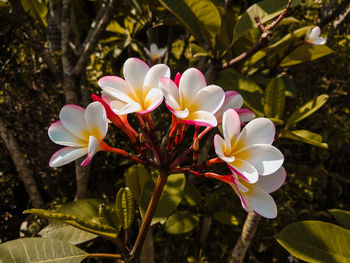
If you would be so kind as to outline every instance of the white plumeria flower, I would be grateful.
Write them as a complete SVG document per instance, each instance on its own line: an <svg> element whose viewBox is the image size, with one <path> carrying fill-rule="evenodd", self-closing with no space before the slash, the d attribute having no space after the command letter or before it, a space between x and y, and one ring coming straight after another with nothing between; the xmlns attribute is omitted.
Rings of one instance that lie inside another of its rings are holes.
<svg viewBox="0 0 350 263"><path fill-rule="evenodd" d="M116 76L106 76L99 79L98 84L101 87L103 95L109 98L109 102L112 104L114 100L118 101L119 106L114 108L115 113L119 115L123 115L136 112L143 114L152 111L162 103L163 99L163 94L159 87L159 79L162 77L170 77L170 68L164 64L157 64L150 68L148 65L141 60L136 58L129 58L124 64L123 71L125 80ZM125 103L121 106L120 102Z"/></svg>
<svg viewBox="0 0 350 263"><path fill-rule="evenodd" d="M145 51L147 55L153 62L160 58L164 56L166 52L166 48L158 48L158 46L154 43L153 42L150 46L150 50L149 50L146 48L144 48Z"/></svg>
<svg viewBox="0 0 350 263"><path fill-rule="evenodd" d="M191 125L206 126L210 126L212 127L217 126L217 120L214 115L221 107L224 101L225 96L222 88L216 85L211 85L207 86L204 76L198 69L190 68L185 71L181 77L179 83L179 88L171 79L165 78L161 78L160 85L166 100L166 104L169 109L178 119L182 119L186 123Z"/></svg>
<svg viewBox="0 0 350 263"><path fill-rule="evenodd" d="M58 167L69 163L87 154L87 156L81 165L86 166L91 160L95 153L102 149L102 143L108 129L108 122L105 110L102 104L98 102L93 102L88 105L86 109L76 105L65 105L60 112L60 120L54 123L49 127L48 134L51 140L57 144L67 146L54 153L49 162L49 167Z"/></svg>
<svg viewBox="0 0 350 263"><path fill-rule="evenodd" d="M233 171L247 182L250 183L255 183L258 181L259 175L265 175L272 174L280 168L284 160L282 153L275 147L271 145L274 139L275 133L275 128L273 123L269 119L263 118L254 119L245 126L240 133L240 121L239 116L234 109L228 109L223 115L222 125L224 137L223 139L219 134L214 137L214 144L216 153L219 158L227 163Z"/></svg>
<svg viewBox="0 0 350 263"><path fill-rule="evenodd" d="M225 111L231 108L235 110L238 114L242 123L244 122L248 122L255 118L255 116L254 112L250 111L251 110L245 108L241 108L243 105L243 99L241 95L237 92L235 91L226 91L225 94L225 99L220 109L215 113L215 117L217 118L218 124L222 124L222 117Z"/></svg>
<svg viewBox="0 0 350 263"><path fill-rule="evenodd" d="M281 166L278 170L271 174L260 177L258 181L254 184L250 184L246 182L239 177L234 174L232 175L232 179L228 182L240 199L242 206L248 213L253 211L263 217L271 219L277 217L277 207L275 201L269 193L271 193L277 190L282 186L284 182L286 177L286 173L285 169Z"/></svg>
<svg viewBox="0 0 350 263"><path fill-rule="evenodd" d="M320 37L321 29L317 26L312 29L312 30L309 28L306 34L304 39L306 43L317 45L324 45L326 43L326 39L322 37Z"/></svg>

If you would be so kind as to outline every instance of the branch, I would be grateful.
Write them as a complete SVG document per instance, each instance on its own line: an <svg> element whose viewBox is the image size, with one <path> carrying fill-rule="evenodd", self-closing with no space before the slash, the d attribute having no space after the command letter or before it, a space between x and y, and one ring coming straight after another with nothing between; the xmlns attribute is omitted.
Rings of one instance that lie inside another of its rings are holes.
<svg viewBox="0 0 350 263"><path fill-rule="evenodd" d="M253 212L249 212L246 219L242 230L241 235L234 248L231 255L231 259L230 259L229 263L242 263L246 254L248 248L251 242L254 237L261 217Z"/></svg>
<svg viewBox="0 0 350 263"><path fill-rule="evenodd" d="M256 44L253 45L249 50L234 58L228 62L222 64L221 69L225 69L232 66L237 63L253 55L254 54L264 46L270 39L273 33L273 31L278 24L286 15L289 9L291 4L291 0L289 0L284 11L280 14L278 18L271 23L270 25L266 26L263 25L258 17L255 17L258 26L262 32L262 33L259 39ZM222 58L226 55L230 48L232 48L233 44L233 42L228 49L222 54Z"/></svg>
<svg viewBox="0 0 350 263"><path fill-rule="evenodd" d="M318 24L321 28L325 25L332 21L343 12L346 7L350 4L350 0L344 0L338 5L340 6L336 7L334 11L330 11L331 8L328 8L327 9L328 13L327 11L323 16L318 23ZM331 7L332 3L331 2L330 7Z"/></svg>
<svg viewBox="0 0 350 263"><path fill-rule="evenodd" d="M44 61L55 78L60 79L60 75L61 73L59 68L54 62L50 53L46 47L41 43L45 41L41 39L38 39L39 36L35 34L25 11L20 1L21 0L9 0L15 13L18 17L18 20L21 21L22 26L29 38L33 48L36 53L43 58Z"/></svg>
<svg viewBox="0 0 350 263"><path fill-rule="evenodd" d="M103 4L103 5L100 9L98 14L96 18L93 22L86 38L83 44L82 52L77 63L74 68L72 72L73 75L78 76L82 73L89 59L91 54L95 48L99 38L102 33L109 23L116 8L117 0L110 0L107 4Z"/></svg>
<svg viewBox="0 0 350 263"><path fill-rule="evenodd" d="M348 9L343 10L343 12L339 15L338 19L333 22L333 25L329 32L328 36L327 37L327 43L329 43L330 39L331 41L336 31L339 27L344 21L350 13L350 7L346 8Z"/></svg>

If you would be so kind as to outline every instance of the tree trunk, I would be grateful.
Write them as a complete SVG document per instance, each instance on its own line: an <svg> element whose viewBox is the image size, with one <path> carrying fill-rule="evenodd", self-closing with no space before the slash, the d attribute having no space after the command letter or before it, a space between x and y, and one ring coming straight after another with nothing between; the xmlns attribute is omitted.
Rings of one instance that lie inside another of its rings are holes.
<svg viewBox="0 0 350 263"><path fill-rule="evenodd" d="M0 136L4 142L5 145L16 167L18 173L24 185L27 192L32 203L34 208L44 208L45 205L42 198L33 175L33 171L28 164L24 156L24 154L20 148L18 143L15 137L11 131L4 122L0 116Z"/></svg>

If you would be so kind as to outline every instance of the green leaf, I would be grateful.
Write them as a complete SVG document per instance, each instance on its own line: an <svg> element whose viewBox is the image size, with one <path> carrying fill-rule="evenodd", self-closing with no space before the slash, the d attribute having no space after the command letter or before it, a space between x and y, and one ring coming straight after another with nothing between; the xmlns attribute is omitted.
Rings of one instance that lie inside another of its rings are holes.
<svg viewBox="0 0 350 263"><path fill-rule="evenodd" d="M308 262L350 262L350 252L349 248L350 240L350 230L340 227L336 225L319 221L303 221L294 223L284 228L276 237L277 241L290 253L296 257Z"/></svg>
<svg viewBox="0 0 350 263"><path fill-rule="evenodd" d="M213 40L217 35L219 31L220 33L221 21L221 17L219 12L215 5L212 1L208 0L184 0L184 1L201 24L203 30L207 32L211 37Z"/></svg>
<svg viewBox="0 0 350 263"><path fill-rule="evenodd" d="M322 94L310 101L305 104L301 107L295 111L293 113L288 119L286 125L286 127L290 127L289 126L298 122L307 117L316 111L322 106L324 105L327 100L328 100L329 96L325 94Z"/></svg>
<svg viewBox="0 0 350 263"><path fill-rule="evenodd" d="M168 176L167 182L165 186L162 194L159 201L157 208L153 217L151 225L152 225L165 220L168 216L174 212L180 203L182 199L186 181L184 174L172 174ZM145 185L144 190L140 199L140 203L139 207L142 217L144 217L146 211L150 200L154 190L155 184L153 180L149 180Z"/></svg>
<svg viewBox="0 0 350 263"><path fill-rule="evenodd" d="M285 87L284 82L282 78L272 78L268 84L265 91L264 98L264 111L266 115L268 118L272 118L281 119L284 113L285 103Z"/></svg>
<svg viewBox="0 0 350 263"><path fill-rule="evenodd" d="M190 8L185 4L183 0L175 0L177 1L169 0L159 0L160 3L178 18L192 34L199 42L203 42L203 37L201 25L199 21L196 17L192 12Z"/></svg>
<svg viewBox="0 0 350 263"><path fill-rule="evenodd" d="M196 206L200 204L201 202L201 194L197 188L196 189L195 185L189 182L187 182L186 187L185 185L183 200L185 203L191 206Z"/></svg>
<svg viewBox="0 0 350 263"><path fill-rule="evenodd" d="M281 77L284 83L285 87L285 95L289 97L293 97L292 98L296 97L296 88L293 80L288 77L284 75Z"/></svg>
<svg viewBox="0 0 350 263"><path fill-rule="evenodd" d="M130 189L136 201L139 201L142 192L145 184L150 178L151 180L151 176L147 169L141 164L136 164L138 165L132 165L125 173L125 182L126 186Z"/></svg>
<svg viewBox="0 0 350 263"><path fill-rule="evenodd" d="M106 225L101 223L99 217L99 208L100 204L99 200L93 199L85 199L76 201L66 204L60 208L59 212L55 212L39 209L32 209L24 211L24 213L31 213L48 218L57 219L63 222L85 231L104 237L111 238L116 238L118 234L120 229L120 225ZM115 215L111 214L114 210L110 209L108 213L110 214L109 217L111 218Z"/></svg>
<svg viewBox="0 0 350 263"><path fill-rule="evenodd" d="M350 211L343 210L339 209L331 209L327 211L336 219L336 221L344 227L348 229L350 229Z"/></svg>
<svg viewBox="0 0 350 263"><path fill-rule="evenodd" d="M238 222L237 216L236 218L233 214L226 212L216 212L213 214L213 218L220 223L233 226L238 226L239 224L239 220Z"/></svg>
<svg viewBox="0 0 350 263"><path fill-rule="evenodd" d="M321 148L328 149L328 144L326 143L322 143L322 136L320 135L307 130L292 130L294 131L286 130L281 130L281 135L282 137L310 144Z"/></svg>
<svg viewBox="0 0 350 263"><path fill-rule="evenodd" d="M115 20L111 20L111 21L106 28L106 31L108 31L122 35L128 34L127 30L120 26L120 24Z"/></svg>
<svg viewBox="0 0 350 263"><path fill-rule="evenodd" d="M121 227L126 230L126 229L130 228L133 222L135 210L134 205L133 197L131 191L127 187L125 188L121 188L118 192L116 199L116 210L118 221L121 222Z"/></svg>
<svg viewBox="0 0 350 263"><path fill-rule="evenodd" d="M75 263L79 263L88 256L88 253L69 243L63 242L59 240L42 238L22 238L3 243L0 246L0 262L7 263L32 263L36 262L45 263L53 262L58 263L64 263L68 262Z"/></svg>
<svg viewBox="0 0 350 263"><path fill-rule="evenodd" d="M44 1L38 0L21 0L22 5L25 11L29 13L30 16L32 16L32 18L41 20L44 26L47 26L46 19L47 12L48 10L47 6Z"/></svg>
<svg viewBox="0 0 350 263"><path fill-rule="evenodd" d="M263 113L262 101L263 97L263 90L255 83L253 79L242 75L238 73L232 69L225 69L227 70L220 71L219 75L215 83L220 86L225 90L230 90L234 89L242 95L244 99L245 104L254 111L259 116L265 115Z"/></svg>
<svg viewBox="0 0 350 263"><path fill-rule="evenodd" d="M284 11L287 4L289 0L266 0L257 3L249 7L244 14L241 15L234 28L233 35L234 40L236 40L246 33L251 29L255 27L256 29L257 24L254 18L256 16L258 16L261 22L261 23L265 23L277 16ZM293 0L291 6L292 7L296 6L300 4L300 0Z"/></svg>
<svg viewBox="0 0 350 263"><path fill-rule="evenodd" d="M329 48L325 45L317 45L305 44L301 46L300 46L287 55L280 63L280 67L285 67L290 66L309 61L315 60L322 57L332 53L334 52L333 50Z"/></svg>
<svg viewBox="0 0 350 263"><path fill-rule="evenodd" d="M194 215L187 211L182 211L174 214L170 216L167 220L165 224L165 230L170 234L182 234L187 233L193 230L193 229L196 225L198 223L199 219L196 215Z"/></svg>

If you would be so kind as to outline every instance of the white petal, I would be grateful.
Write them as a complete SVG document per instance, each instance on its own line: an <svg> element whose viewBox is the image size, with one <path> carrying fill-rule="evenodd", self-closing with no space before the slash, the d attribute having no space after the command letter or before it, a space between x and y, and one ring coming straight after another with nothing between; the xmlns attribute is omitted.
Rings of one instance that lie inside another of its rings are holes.
<svg viewBox="0 0 350 263"><path fill-rule="evenodd" d="M127 103L118 99L114 98L115 97L110 96L109 92L102 91L102 99L110 106L112 110L119 110L124 107Z"/></svg>
<svg viewBox="0 0 350 263"><path fill-rule="evenodd" d="M172 110L171 110L174 115L178 118L180 119L184 119L188 117L189 113L188 109L186 109L182 111ZM168 107L169 109L169 105L167 105Z"/></svg>
<svg viewBox="0 0 350 263"><path fill-rule="evenodd" d="M320 27L317 26L313 28L310 33L310 38L313 39L319 36L321 32L321 31Z"/></svg>
<svg viewBox="0 0 350 263"><path fill-rule="evenodd" d="M87 145L87 141L85 141L71 133L70 131L66 129L60 121L57 121L50 126L48 130L48 134L51 140L57 144L65 146L78 147L86 147Z"/></svg>
<svg viewBox="0 0 350 263"><path fill-rule="evenodd" d="M123 71L125 80L130 90L132 90L134 94L138 94L143 91L144 80L148 70L149 70L149 66L141 60L136 58L129 58L124 64Z"/></svg>
<svg viewBox="0 0 350 263"><path fill-rule="evenodd" d="M232 162L228 163L231 170L247 182L253 184L251 183L255 183L258 181L259 175L257 171L254 166L253 166L245 160L239 159L236 156L236 159Z"/></svg>
<svg viewBox="0 0 350 263"><path fill-rule="evenodd" d="M104 93L108 92L108 96L127 102L130 101L130 97L134 97L135 96L132 89L131 91L125 81L122 78L114 76L106 76L104 77L103 77L98 80L98 84Z"/></svg>
<svg viewBox="0 0 350 263"><path fill-rule="evenodd" d="M263 176L260 176L257 183L254 185L260 188L269 193L271 193L279 189L283 184L286 178L286 172L283 166L281 166L277 171L271 174Z"/></svg>
<svg viewBox="0 0 350 263"><path fill-rule="evenodd" d="M105 110L102 104L98 102L93 102L88 105L85 112L85 120L90 133L96 137L98 141L101 141L105 136L107 132L108 128L108 122Z"/></svg>
<svg viewBox="0 0 350 263"><path fill-rule="evenodd" d="M118 115L124 115L132 113L141 111L142 109L140 104L136 102L130 102L128 103L120 109L118 110L114 110L114 112Z"/></svg>
<svg viewBox="0 0 350 263"><path fill-rule="evenodd" d="M258 187L251 187L249 191L245 193L243 192L241 193L245 202L247 207L246 210L248 212L253 211L262 216L266 218L270 218L271 219L276 217L277 215L277 208L276 204L274 200L267 192L263 190Z"/></svg>
<svg viewBox="0 0 350 263"><path fill-rule="evenodd" d="M249 110L250 109L243 108L239 108L241 109L236 109L234 110L238 113L241 123L243 123L248 122L254 119L255 117L255 113Z"/></svg>
<svg viewBox="0 0 350 263"><path fill-rule="evenodd" d="M184 120L184 122L190 125L204 126L208 126L213 127L217 126L217 121L214 115L211 113L204 111L197 111L192 113L190 112L188 117Z"/></svg>
<svg viewBox="0 0 350 263"><path fill-rule="evenodd" d="M275 127L273 123L273 122L266 118L259 118L251 121L244 127L237 139L236 145L234 147L236 150L241 149L248 146L256 144L272 144L275 134Z"/></svg>
<svg viewBox="0 0 350 263"><path fill-rule="evenodd" d="M226 145L224 140L221 136L217 134L214 138L214 148L217 155L220 159L226 162L232 162L236 159L235 158L234 156L226 156L224 152L226 148Z"/></svg>
<svg viewBox="0 0 350 263"><path fill-rule="evenodd" d="M60 119L65 128L75 135L85 140L89 140L88 139L85 134L87 130L87 127L85 121L84 112L85 114L85 109L77 105L68 104L68 105L63 106L60 112Z"/></svg>
<svg viewBox="0 0 350 263"><path fill-rule="evenodd" d="M215 113L221 106L224 100L224 92L221 87L214 85L210 85L203 88L196 94L194 96L191 100L190 105L187 107L192 108L193 108L193 104L196 111L206 111L211 113Z"/></svg>
<svg viewBox="0 0 350 263"><path fill-rule="evenodd" d="M233 184L234 183L229 183L229 184L233 189L234 191L240 199L242 206L245 210L247 210L247 206L240 190L237 185Z"/></svg>
<svg viewBox="0 0 350 263"><path fill-rule="evenodd" d="M235 91L226 91L225 94L225 98L223 103L221 107L215 114L216 118L220 120L219 121L221 124L221 119L223 114L227 109L231 108L235 109L240 108L243 104L243 99L241 95Z"/></svg>
<svg viewBox="0 0 350 263"><path fill-rule="evenodd" d="M89 164L91 162L92 158L97 151L98 149L99 144L97 138L93 136L90 136L89 139L88 152L87 156L83 162L82 161L81 166L85 166Z"/></svg>
<svg viewBox="0 0 350 263"><path fill-rule="evenodd" d="M223 114L222 127L226 144L229 149L232 149L236 140L239 135L241 126L239 117L235 110L231 109L229 109Z"/></svg>
<svg viewBox="0 0 350 263"><path fill-rule="evenodd" d="M312 43L316 45L324 45L326 43L326 39L322 37L317 37L313 39Z"/></svg>
<svg viewBox="0 0 350 263"><path fill-rule="evenodd" d="M172 109L176 110L180 109L179 91L176 85L171 79L167 78L160 78L160 87L162 91L166 101Z"/></svg>
<svg viewBox="0 0 350 263"><path fill-rule="evenodd" d="M165 77L169 78L170 76L170 70L168 66L164 64L157 64L150 68L147 73L144 80L143 90L144 94L147 94L149 90L150 90L153 88L159 88L159 82L161 77Z"/></svg>
<svg viewBox="0 0 350 263"><path fill-rule="evenodd" d="M159 57L163 57L165 54L167 49L165 48L160 48L158 51L158 55Z"/></svg>
<svg viewBox="0 0 350 263"><path fill-rule="evenodd" d="M154 43L153 42L150 46L150 50L152 54L159 52L158 51L158 46Z"/></svg>
<svg viewBox="0 0 350 263"><path fill-rule="evenodd" d="M152 88L148 93L146 97L145 98L144 105L146 109L145 109L144 113L151 111L152 111L156 108L162 103L163 99L163 95L162 91L158 88Z"/></svg>
<svg viewBox="0 0 350 263"><path fill-rule="evenodd" d="M248 162L253 165L260 175L267 175L273 173L279 169L283 165L284 158L283 154L275 147L271 145L267 144L255 144L257 145L250 146L245 148L240 151L235 153L236 158L242 159Z"/></svg>
<svg viewBox="0 0 350 263"><path fill-rule="evenodd" d="M181 104L186 104L187 101L189 103L193 99L195 94L204 87L206 86L206 82L204 76L198 69L194 68L188 68L182 75L179 84L179 89L181 101Z"/></svg>
<svg viewBox="0 0 350 263"><path fill-rule="evenodd" d="M151 53L149 49L148 51L148 49L144 47L144 51L145 51L148 57L151 57Z"/></svg>
<svg viewBox="0 0 350 263"><path fill-rule="evenodd" d="M87 147L83 148L66 147L59 150L53 154L49 162L49 166L52 167L59 167L69 163L83 156L88 153L88 149Z"/></svg>

